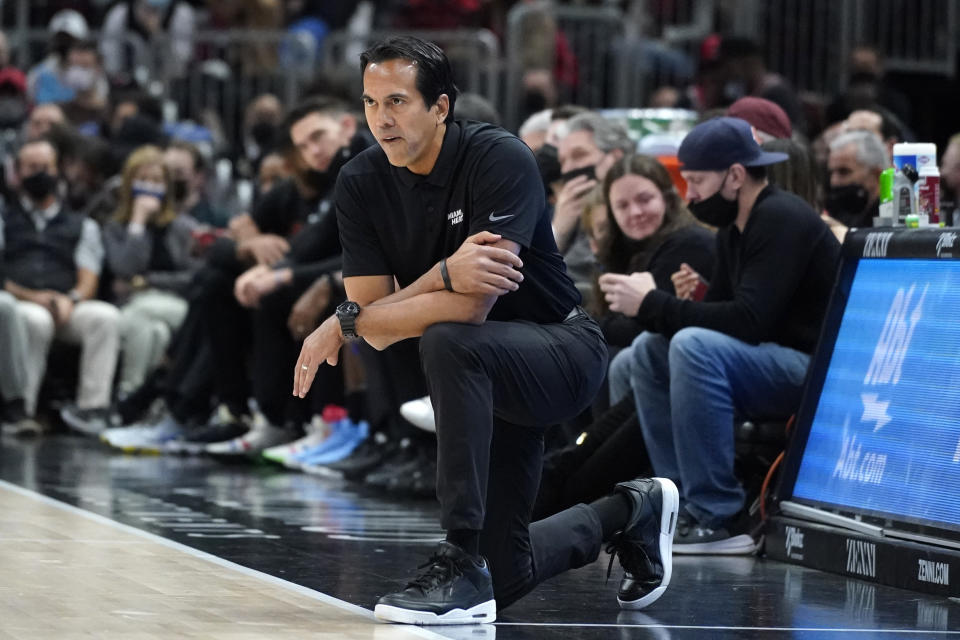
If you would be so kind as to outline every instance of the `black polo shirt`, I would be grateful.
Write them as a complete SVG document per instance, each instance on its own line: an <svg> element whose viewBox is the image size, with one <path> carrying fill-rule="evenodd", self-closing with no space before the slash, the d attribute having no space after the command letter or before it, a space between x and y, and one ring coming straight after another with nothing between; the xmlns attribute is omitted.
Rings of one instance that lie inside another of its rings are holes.
<svg viewBox="0 0 960 640"><path fill-rule="evenodd" d="M489 320L526 320L541 323L559 322L581 301L554 241L538 166L532 153L522 141L500 128L488 124L463 121L449 124L437 162L429 175L419 176L404 168L393 167L378 144L366 150L341 169L335 193L335 204L343 249L343 277L382 275L395 276L402 287L407 287L443 258L452 255L469 236L485 230L520 244L524 279L518 290L499 297L489 315Z"/></svg>

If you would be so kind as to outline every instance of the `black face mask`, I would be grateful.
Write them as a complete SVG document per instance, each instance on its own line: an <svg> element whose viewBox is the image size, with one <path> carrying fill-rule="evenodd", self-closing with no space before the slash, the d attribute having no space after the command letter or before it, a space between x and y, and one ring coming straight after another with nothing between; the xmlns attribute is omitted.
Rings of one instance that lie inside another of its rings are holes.
<svg viewBox="0 0 960 640"><path fill-rule="evenodd" d="M261 154L269 151L273 148L276 135L276 127L270 123L266 122L257 122L250 128L250 135L254 143L259 147Z"/></svg>
<svg viewBox="0 0 960 640"><path fill-rule="evenodd" d="M726 175L723 180L717 192L711 196L698 202L692 202L688 204L689 211L700 221L708 225L719 228L732 224L736 219L739 210L738 199L729 200L720 195L726 180Z"/></svg>
<svg viewBox="0 0 960 640"><path fill-rule="evenodd" d="M183 179L176 179L172 181L171 188L171 196L175 202L183 202L187 197L189 188L187 180Z"/></svg>
<svg viewBox="0 0 960 640"><path fill-rule="evenodd" d="M560 179L561 175L561 166L558 157L558 150L556 146L548 144L544 144L535 154L541 176L545 186L549 187L550 184Z"/></svg>
<svg viewBox="0 0 960 640"><path fill-rule="evenodd" d="M24 178L21 182L22 187L25 193L34 201L42 201L54 192L56 189L58 181L57 177L44 170L33 174Z"/></svg>
<svg viewBox="0 0 960 640"><path fill-rule="evenodd" d="M864 187L858 184L852 184L838 187L830 187L826 197L825 207L833 218L845 223L862 214L869 203L869 195Z"/></svg>
<svg viewBox="0 0 960 640"><path fill-rule="evenodd" d="M573 169L560 175L560 179L564 184L580 176L585 176L589 179L596 180L595 166L591 165L589 166Z"/></svg>

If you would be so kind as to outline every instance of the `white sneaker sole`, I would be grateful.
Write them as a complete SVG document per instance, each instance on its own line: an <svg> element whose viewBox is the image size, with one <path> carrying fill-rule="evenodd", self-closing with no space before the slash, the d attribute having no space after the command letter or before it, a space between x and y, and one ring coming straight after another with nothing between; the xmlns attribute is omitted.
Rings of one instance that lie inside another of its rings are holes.
<svg viewBox="0 0 960 640"><path fill-rule="evenodd" d="M636 600L630 601L621 600L618 595L618 602L621 608L627 610L639 610L645 608L660 598L665 592L669 585L672 575L673 536L677 521L679 506L679 491L673 482L666 478L651 478L660 484L662 499L662 508L660 528L660 555L664 573L661 584L651 592Z"/></svg>
<svg viewBox="0 0 960 640"><path fill-rule="evenodd" d="M381 604L376 605L374 613L376 619L386 622L420 625L458 625L492 623L496 618L496 600L490 600L465 610L461 609L454 609L440 615L434 613L407 609Z"/></svg>
<svg viewBox="0 0 960 640"><path fill-rule="evenodd" d="M676 545L673 551L679 555L753 555L757 552L758 546L755 540L747 534L742 534L723 540L714 542Z"/></svg>

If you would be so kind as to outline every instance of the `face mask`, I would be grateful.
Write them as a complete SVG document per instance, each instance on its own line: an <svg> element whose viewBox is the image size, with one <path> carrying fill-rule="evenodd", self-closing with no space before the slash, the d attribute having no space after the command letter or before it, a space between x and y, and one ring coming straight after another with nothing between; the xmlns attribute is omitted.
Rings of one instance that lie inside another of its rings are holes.
<svg viewBox="0 0 960 640"><path fill-rule="evenodd" d="M183 179L176 179L172 181L172 190L171 195L176 202L181 202L185 200L188 194L189 188L187 180Z"/></svg>
<svg viewBox="0 0 960 640"><path fill-rule="evenodd" d="M86 91L92 88L96 81L96 71L88 67L76 66L71 66L66 71L64 75L64 84L74 90L81 92Z"/></svg>
<svg viewBox="0 0 960 640"><path fill-rule="evenodd" d="M726 174L720 186L715 194L701 201L689 203L688 208L697 219L708 225L719 228L732 224L736 219L739 210L738 199L730 200L723 197L721 193L726 181Z"/></svg>
<svg viewBox="0 0 960 640"><path fill-rule="evenodd" d="M837 187L830 187L826 197L825 207L831 216L842 222L846 219L857 216L863 212L869 203L869 196L866 190L859 183Z"/></svg>
<svg viewBox="0 0 960 640"><path fill-rule="evenodd" d="M558 150L556 146L548 144L544 144L535 154L538 165L543 182L547 186L561 178L561 166L558 157Z"/></svg>
<svg viewBox="0 0 960 640"><path fill-rule="evenodd" d="M250 135L255 144L260 148L261 152L272 149L276 134L276 127L267 122L258 122L250 128Z"/></svg>
<svg viewBox="0 0 960 640"><path fill-rule="evenodd" d="M55 191L58 182L57 177L44 170L26 177L20 182L25 193L34 201L41 201L45 199Z"/></svg>
<svg viewBox="0 0 960 640"><path fill-rule="evenodd" d="M165 186L161 183L156 183L147 181L137 180L132 182L131 187L131 193L134 198L143 195L153 197L163 201L166 194Z"/></svg>
<svg viewBox="0 0 960 640"><path fill-rule="evenodd" d="M592 165L571 170L560 175L560 180L565 183L566 183L580 176L585 176L589 179L596 179L595 166Z"/></svg>

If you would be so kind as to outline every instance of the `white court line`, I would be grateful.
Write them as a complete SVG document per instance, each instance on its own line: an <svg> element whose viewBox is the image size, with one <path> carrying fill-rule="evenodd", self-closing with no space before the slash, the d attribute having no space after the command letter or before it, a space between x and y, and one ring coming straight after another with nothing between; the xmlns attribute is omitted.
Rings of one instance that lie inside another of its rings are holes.
<svg viewBox="0 0 960 640"><path fill-rule="evenodd" d="M960 631L948 631L904 629L850 628L787 627L720 626L704 625L637 624L595 623L534 623L512 622L496 622L495 625L499 627L513 626L520 627L550 627L573 628L628 628L651 629L704 630L729 631L772 631L781 632L785 631L812 632L862 633L911 634L915 635L919 634L960 635Z"/></svg>
<svg viewBox="0 0 960 640"><path fill-rule="evenodd" d="M238 564L180 543L71 505L0 479L0 487L11 492L88 519L132 534L214 564L260 580L318 601L361 616L372 624L384 624L375 621L372 611L334 597ZM441 635L414 625L403 625L404 631L432 640L449 640L448 636Z"/></svg>

